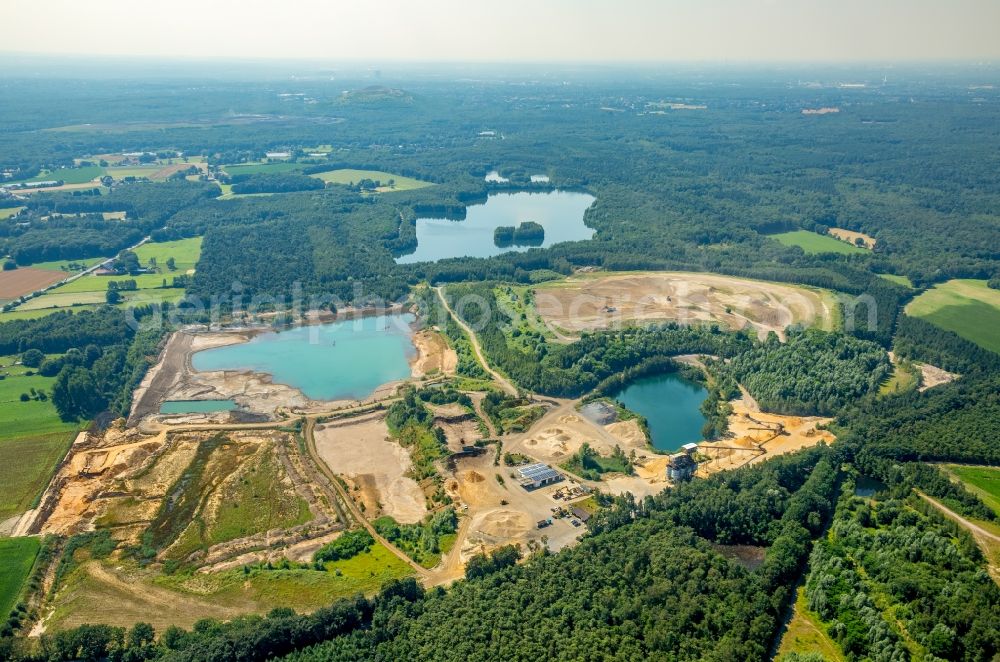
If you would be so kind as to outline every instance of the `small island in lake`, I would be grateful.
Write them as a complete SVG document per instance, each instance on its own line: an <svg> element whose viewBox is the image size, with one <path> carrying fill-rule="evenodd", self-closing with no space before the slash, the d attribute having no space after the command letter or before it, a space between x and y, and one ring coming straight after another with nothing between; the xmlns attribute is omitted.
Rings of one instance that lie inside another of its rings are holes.
<svg viewBox="0 0 1000 662"><path fill-rule="evenodd" d="M519 224L516 228L512 226L500 226L495 229L494 234L494 244L499 247L518 246L541 246L544 241L544 228L538 223L531 221L527 221Z"/></svg>

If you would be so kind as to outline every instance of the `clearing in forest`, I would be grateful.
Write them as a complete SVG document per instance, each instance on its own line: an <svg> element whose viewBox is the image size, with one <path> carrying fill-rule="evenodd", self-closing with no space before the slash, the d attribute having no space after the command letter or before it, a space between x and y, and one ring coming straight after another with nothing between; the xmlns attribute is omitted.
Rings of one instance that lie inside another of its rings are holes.
<svg viewBox="0 0 1000 662"><path fill-rule="evenodd" d="M771 330L783 338L785 328L795 324L830 329L836 328L836 303L831 293L820 289L711 274L678 272L639 272L612 274L602 273L580 274L561 281L546 282L533 290L534 308L547 327L563 339L596 329L619 328L628 324L673 321L685 324L718 323L733 330L751 326L763 339Z"/></svg>
<svg viewBox="0 0 1000 662"><path fill-rule="evenodd" d="M54 631L94 622L94 614L100 614L100 622L126 628L140 621L149 622L160 632L172 625L189 628L202 618L229 619L248 614L263 614L277 607L290 607L300 612L310 612L330 604L341 597L347 598L360 593L372 595L390 580L411 576L413 569L377 542L370 550L349 559L326 564L327 569L306 569L278 564L272 569L257 565L245 572L241 567L219 572L206 573L163 575L152 569L141 569L133 561L117 559L83 561L72 570L55 596L51 616L46 623L46 630Z"/></svg>
<svg viewBox="0 0 1000 662"><path fill-rule="evenodd" d="M849 244L845 241L838 240L828 235L823 235L807 230L797 230L789 232L774 234L769 236L786 246L798 246L807 254L829 253L846 254L861 254L867 252L862 248Z"/></svg>
<svg viewBox="0 0 1000 662"><path fill-rule="evenodd" d="M990 351L1000 353L1000 304L1000 290L988 288L986 280L956 279L937 285L918 296L905 307L906 314L924 319L945 330L952 331Z"/></svg>
<svg viewBox="0 0 1000 662"><path fill-rule="evenodd" d="M345 185L356 184L363 179L367 179L379 182L380 186L376 190L380 192L412 190L432 186L432 183L413 178L381 171L371 170L345 169L337 169L311 175L325 182Z"/></svg>
<svg viewBox="0 0 1000 662"><path fill-rule="evenodd" d="M877 240L873 237L863 233L840 228L829 228L828 234L853 246L865 248L870 250L874 249ZM862 244L859 246L858 241L860 239Z"/></svg>

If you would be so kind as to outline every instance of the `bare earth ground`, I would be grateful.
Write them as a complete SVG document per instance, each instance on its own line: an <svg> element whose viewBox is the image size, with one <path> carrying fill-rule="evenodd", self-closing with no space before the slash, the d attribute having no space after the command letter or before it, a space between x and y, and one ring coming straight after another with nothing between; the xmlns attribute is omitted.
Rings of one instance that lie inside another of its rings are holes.
<svg viewBox="0 0 1000 662"><path fill-rule="evenodd" d="M420 378L433 373L438 373L446 375L454 375L457 365L457 353L449 347L447 342L441 334L431 329L423 329L413 334L414 345L417 349L417 356L412 366L412 377Z"/></svg>
<svg viewBox="0 0 1000 662"><path fill-rule="evenodd" d="M10 271L0 271L0 300L16 299L26 294L32 293L67 278L67 274L60 271L37 269L29 267L20 267Z"/></svg>
<svg viewBox="0 0 1000 662"><path fill-rule="evenodd" d="M545 545L554 551L573 543L583 533L583 527L575 527L566 519L553 519L553 525L539 529L536 522L553 516L553 508L565 505L564 501L555 499L553 495L569 483L564 482L532 491L524 490L511 475L513 468L504 466L494 466L492 453L488 453L475 457L464 457L457 460L454 476L446 480L446 488L464 517L456 544L458 556L457 560L464 564L471 556L509 544L517 544L525 548L530 544ZM497 479L498 474L504 481L502 485Z"/></svg>
<svg viewBox="0 0 1000 662"><path fill-rule="evenodd" d="M717 472L763 461L775 456L792 452L815 445L821 442L832 443L836 437L827 430L821 430L818 426L831 423L831 418L788 416L761 412L755 403L742 399L731 401L733 412L729 418L729 438L718 441L703 442L699 444L699 452L710 457L710 461L699 464L698 475L703 477Z"/></svg>
<svg viewBox="0 0 1000 662"><path fill-rule="evenodd" d="M371 518L387 514L402 523L418 523L427 513L423 492L417 482L405 474L413 467L407 450L389 438L389 432L382 415L376 414L357 417L341 423L318 425L315 431L316 447L321 457L334 473L347 477L358 489L351 494L365 503L365 514Z"/></svg>
<svg viewBox="0 0 1000 662"><path fill-rule="evenodd" d="M946 371L933 365L919 362L914 362L914 364L921 372L918 391L922 392L939 385L948 383L957 379L960 375ZM894 352L890 351L888 355L893 365L897 365L897 358Z"/></svg>
<svg viewBox="0 0 1000 662"><path fill-rule="evenodd" d="M717 322L734 329L752 326L763 339L771 330L783 338L786 326L798 323L832 329L835 322L834 306L830 295L814 289L710 274L675 272L650 272L609 275L589 273L575 275L566 280L539 285L535 290L535 307L543 321L554 331L575 334L593 329L614 328L637 322L674 321L687 324Z"/></svg>
<svg viewBox="0 0 1000 662"><path fill-rule="evenodd" d="M922 392L930 388L953 381L960 376L955 373L951 373L929 364L921 363L917 364L921 371L921 384L918 389Z"/></svg>
<svg viewBox="0 0 1000 662"><path fill-rule="evenodd" d="M876 244L876 239L866 234L845 229L837 228L830 228L828 231L829 235L847 242L852 245L856 245L856 239L862 239L864 243L864 247L868 249L873 249Z"/></svg>

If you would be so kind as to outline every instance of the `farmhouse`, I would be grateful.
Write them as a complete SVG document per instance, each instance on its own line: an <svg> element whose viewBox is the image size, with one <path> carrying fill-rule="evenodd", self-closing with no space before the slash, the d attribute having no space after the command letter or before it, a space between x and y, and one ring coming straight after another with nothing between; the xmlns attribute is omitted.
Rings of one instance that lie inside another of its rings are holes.
<svg viewBox="0 0 1000 662"><path fill-rule="evenodd" d="M527 489L536 489L562 480L563 476L549 466L542 463L536 463L517 468L521 477L520 482L521 486Z"/></svg>

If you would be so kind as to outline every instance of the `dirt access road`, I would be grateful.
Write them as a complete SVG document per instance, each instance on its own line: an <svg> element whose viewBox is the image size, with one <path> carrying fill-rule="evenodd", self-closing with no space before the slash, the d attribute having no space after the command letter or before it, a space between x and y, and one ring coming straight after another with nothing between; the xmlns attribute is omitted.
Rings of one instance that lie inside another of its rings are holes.
<svg viewBox="0 0 1000 662"><path fill-rule="evenodd" d="M995 582L1000 583L1000 568L995 561L994 550L1000 547L1000 536L989 531L960 515L937 500L917 490L918 495L937 509L948 518L954 521L967 530L974 538L986 557L988 570Z"/></svg>
<svg viewBox="0 0 1000 662"><path fill-rule="evenodd" d="M435 286L434 289L443 305L450 315L463 330L470 340L474 352L477 358L486 371L501 387L504 391L513 396L518 396L518 390L511 382L492 367L487 360L476 335L472 329L457 315L448 302L440 286Z"/></svg>

